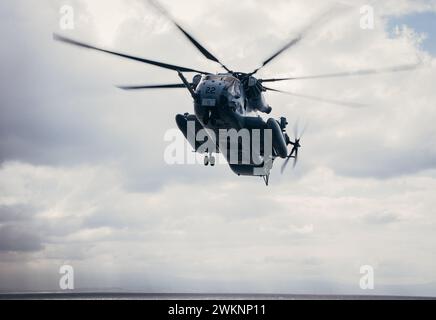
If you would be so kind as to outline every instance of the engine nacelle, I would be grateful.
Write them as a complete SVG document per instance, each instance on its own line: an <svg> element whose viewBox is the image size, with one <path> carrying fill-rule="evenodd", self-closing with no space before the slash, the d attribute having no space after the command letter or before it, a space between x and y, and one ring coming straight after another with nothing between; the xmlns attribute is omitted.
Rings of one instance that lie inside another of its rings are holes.
<svg viewBox="0 0 436 320"><path fill-rule="evenodd" d="M202 143L197 141L196 140L195 138L197 134L203 127L195 115L186 114L184 115L178 114L175 119L178 127L188 141L191 145L194 150L197 151L199 147L200 147ZM195 126L195 132L190 134L194 137L194 141L189 141L192 139L188 139L188 124L189 120L193 122ZM195 140L195 144L194 146L194 142Z"/></svg>
<svg viewBox="0 0 436 320"><path fill-rule="evenodd" d="M282 129L278 122L274 119L270 118L267 122L267 128L272 130L272 144L277 155L282 158L286 158L288 155L287 145L285 139Z"/></svg>

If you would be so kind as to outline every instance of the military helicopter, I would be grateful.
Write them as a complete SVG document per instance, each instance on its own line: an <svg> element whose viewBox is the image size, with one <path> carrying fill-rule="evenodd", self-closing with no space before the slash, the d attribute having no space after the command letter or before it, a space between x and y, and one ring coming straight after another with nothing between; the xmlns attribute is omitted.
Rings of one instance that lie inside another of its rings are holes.
<svg viewBox="0 0 436 320"><path fill-rule="evenodd" d="M175 26L204 57L219 64L226 72L215 74L208 72L138 57L100 48L59 35L54 33L54 39L71 45L94 50L158 67L176 71L182 83L128 86L120 86L119 89L130 90L185 88L192 97L194 105L194 114L186 113L176 115L176 124L196 152L205 153L204 164L214 166L216 161L213 152L221 152L225 157L232 171L237 175L262 177L266 185L268 185L273 162L278 158L284 159L281 169L282 174L292 158L293 166L297 164L301 137L304 131L299 132L298 127L294 126L294 136L292 141L287 132L288 121L284 116L277 120L271 118L265 121L258 113L268 114L273 110L266 101L264 94L267 91L282 93L329 103L350 105L338 101L300 95L268 87L264 84L282 81L294 81L304 79L311 79L332 78L354 76L403 71L414 69L417 65L405 65L382 69L371 69L312 76L259 79L255 77L257 73L284 52L298 44L313 26L310 25L264 61L261 66L250 72L237 72L232 70L225 65L214 55L202 45L189 33L161 6L156 1L148 0L151 4ZM238 156L237 161L230 161L230 145L223 148L219 141L212 141L216 148L201 149L201 142L188 139L190 122L194 124L195 135L199 130L206 129L215 133L223 129L247 130L251 133L259 129L261 134L267 130L271 132L272 151L267 153L265 145L261 144L248 163L241 161L242 147L240 141L236 145ZM184 73L196 73L190 83Z"/></svg>

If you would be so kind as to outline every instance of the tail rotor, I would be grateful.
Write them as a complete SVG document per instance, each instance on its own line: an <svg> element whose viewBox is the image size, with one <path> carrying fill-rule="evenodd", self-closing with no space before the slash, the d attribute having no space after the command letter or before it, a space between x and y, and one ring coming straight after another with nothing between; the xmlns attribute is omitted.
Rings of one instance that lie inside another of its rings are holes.
<svg viewBox="0 0 436 320"><path fill-rule="evenodd" d="M300 144L301 139L305 132L307 128L307 124L300 133L299 131L299 125L298 120L294 126L294 141L291 141L287 133L285 136L287 145L291 145L292 147L291 151L287 157L281 168L281 173L283 174L291 158L292 160L293 158L293 168L295 168L297 164L298 160L299 150L301 147L301 142Z"/></svg>

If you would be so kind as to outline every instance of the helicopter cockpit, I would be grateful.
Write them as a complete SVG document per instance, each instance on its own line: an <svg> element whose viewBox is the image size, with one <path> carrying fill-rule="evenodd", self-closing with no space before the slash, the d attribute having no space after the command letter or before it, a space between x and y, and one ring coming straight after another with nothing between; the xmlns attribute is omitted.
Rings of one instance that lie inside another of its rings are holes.
<svg viewBox="0 0 436 320"><path fill-rule="evenodd" d="M241 110L239 110L243 104L243 89L240 80L233 76L228 74L214 75L210 74L208 75L204 75L200 78L194 79L194 84L196 93L199 94L203 101L210 101L214 100L223 104L228 105L235 108L235 112L237 108L239 112L244 112ZM195 87L195 80L199 81Z"/></svg>
<svg viewBox="0 0 436 320"><path fill-rule="evenodd" d="M198 88L207 85L215 86L215 85L227 90L231 95L236 96L241 96L241 85L240 80L230 75L216 75L208 74L210 75L205 75L201 77L194 77L194 84L198 90L202 88Z"/></svg>

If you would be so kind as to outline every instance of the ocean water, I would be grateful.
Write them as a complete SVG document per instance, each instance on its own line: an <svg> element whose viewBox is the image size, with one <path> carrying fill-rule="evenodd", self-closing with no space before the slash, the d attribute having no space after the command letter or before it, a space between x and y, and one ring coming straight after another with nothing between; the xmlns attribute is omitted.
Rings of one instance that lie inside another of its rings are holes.
<svg viewBox="0 0 436 320"><path fill-rule="evenodd" d="M284 300L418 300L425 299L436 300L436 298L426 297L388 296L376 295L303 295L281 294L164 294L142 293L90 293L86 292L80 293L57 293L51 292L49 293L8 293L0 294L0 300L195 300Z"/></svg>

